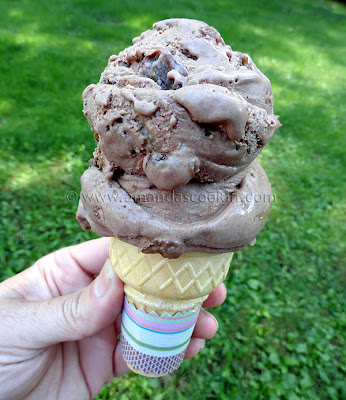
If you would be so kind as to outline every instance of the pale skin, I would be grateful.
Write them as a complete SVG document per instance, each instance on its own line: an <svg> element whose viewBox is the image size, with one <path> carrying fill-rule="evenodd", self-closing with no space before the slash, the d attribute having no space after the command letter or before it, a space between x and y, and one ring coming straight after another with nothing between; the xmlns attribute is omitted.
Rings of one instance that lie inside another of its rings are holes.
<svg viewBox="0 0 346 400"><path fill-rule="evenodd" d="M129 370L122 357L117 339L123 302L123 284L110 267L104 266L109 250L109 239L102 238L59 250L40 259L31 267L0 284L0 400L19 399L48 399L75 400L90 399L97 395L104 384L110 382L114 377L126 374ZM214 336L218 328L217 320L206 310L202 309L197 321L193 335L186 352L185 359L195 356L204 345L204 341ZM220 305L226 297L226 288L222 283L208 298L202 306L206 308Z"/></svg>

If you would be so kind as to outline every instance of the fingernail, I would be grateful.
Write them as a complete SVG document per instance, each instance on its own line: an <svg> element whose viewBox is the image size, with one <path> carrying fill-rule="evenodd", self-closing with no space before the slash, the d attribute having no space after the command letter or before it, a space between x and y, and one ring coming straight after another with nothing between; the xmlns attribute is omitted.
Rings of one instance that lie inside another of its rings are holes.
<svg viewBox="0 0 346 400"><path fill-rule="evenodd" d="M105 275L107 279L110 283L114 280L115 274L115 272L112 266L111 260L109 259L108 259L105 264L104 268L105 272Z"/></svg>
<svg viewBox="0 0 346 400"><path fill-rule="evenodd" d="M201 345L200 349L203 349L205 346L205 339L200 339L201 341Z"/></svg>
<svg viewBox="0 0 346 400"><path fill-rule="evenodd" d="M217 329L216 327L216 332L218 330L219 326L219 324L216 318L211 314L210 313L210 317L215 321Z"/></svg>
<svg viewBox="0 0 346 400"><path fill-rule="evenodd" d="M94 284L94 290L96 297L100 298L104 296L107 292L110 287L115 274L110 261L108 258L99 276L95 279Z"/></svg>

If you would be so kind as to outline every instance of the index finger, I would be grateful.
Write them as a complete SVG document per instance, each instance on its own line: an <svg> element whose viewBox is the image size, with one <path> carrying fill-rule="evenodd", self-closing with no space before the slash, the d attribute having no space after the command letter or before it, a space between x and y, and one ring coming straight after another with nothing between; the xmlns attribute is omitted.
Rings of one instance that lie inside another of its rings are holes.
<svg viewBox="0 0 346 400"><path fill-rule="evenodd" d="M84 272L91 276L99 274L99 273L108 257L109 257L109 253L110 237L103 237L98 239L87 241L80 244L65 248L60 251L66 250L68 254Z"/></svg>
<svg viewBox="0 0 346 400"><path fill-rule="evenodd" d="M60 249L41 258L31 267L1 283L0 288L0 298L15 299L21 298L31 300L42 300L68 294L76 291L88 285L93 280L94 276L99 274L109 255L109 248L110 238L102 238L89 241L80 244Z"/></svg>
<svg viewBox="0 0 346 400"><path fill-rule="evenodd" d="M63 248L40 259L35 265L40 272L45 282L49 287L53 297L72 293L90 284L94 277L99 274L109 255L109 238L100 238L69 247Z"/></svg>

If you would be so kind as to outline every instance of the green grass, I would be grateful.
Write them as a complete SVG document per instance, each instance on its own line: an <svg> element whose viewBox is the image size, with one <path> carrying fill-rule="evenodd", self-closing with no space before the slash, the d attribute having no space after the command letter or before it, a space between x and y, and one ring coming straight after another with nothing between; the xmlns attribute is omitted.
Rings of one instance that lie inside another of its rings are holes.
<svg viewBox="0 0 346 400"><path fill-rule="evenodd" d="M105 0L91 1L55 1L3 0L0 5L0 183L1 187L0 232L0 279L5 279L27 267L39 257L58 248L95 237L93 233L83 232L75 219L77 203L66 201L66 193L79 191L79 176L83 173L95 145L87 123L81 112L81 93L87 84L97 81L110 55L130 45L132 38L158 20L170 17L184 17L201 19L216 27L233 49L248 52L258 66L271 80L275 97L275 110L283 125L259 158L268 174L276 197L269 220L254 248L247 248L236 254L227 280L228 296L226 302L214 312L220 323L220 330L194 360L186 361L179 370L168 377L152 379L131 375L116 379L102 390L97 399L273 399L346 399L344 337L345 319L342 281L345 277L343 252L345 204L343 186L345 146L345 59L346 9L341 3L314 0L264 1L182 0L109 2Z"/></svg>

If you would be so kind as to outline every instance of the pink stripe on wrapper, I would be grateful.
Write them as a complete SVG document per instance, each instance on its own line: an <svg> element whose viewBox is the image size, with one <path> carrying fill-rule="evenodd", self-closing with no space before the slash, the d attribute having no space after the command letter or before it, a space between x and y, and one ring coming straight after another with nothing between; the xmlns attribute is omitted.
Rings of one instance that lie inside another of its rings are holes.
<svg viewBox="0 0 346 400"><path fill-rule="evenodd" d="M192 320L190 315L186 317L187 321L181 322L177 324L165 324L164 321L171 321L173 318L162 318L158 316L157 321L149 321L143 317L148 315L142 310L138 310L137 309L137 313L128 306L125 301L124 305L124 309L131 319L139 325L148 329L155 330L159 332L164 332L171 333L184 331L194 325L198 317L198 313L194 313L196 314ZM142 311L143 313L142 315L138 313L138 311ZM182 320L179 317L175 319ZM150 315L152 318L153 314Z"/></svg>

